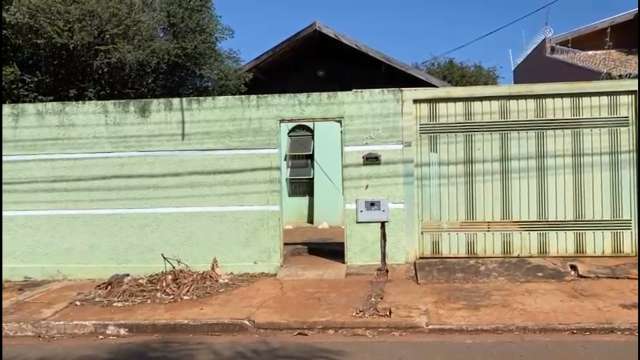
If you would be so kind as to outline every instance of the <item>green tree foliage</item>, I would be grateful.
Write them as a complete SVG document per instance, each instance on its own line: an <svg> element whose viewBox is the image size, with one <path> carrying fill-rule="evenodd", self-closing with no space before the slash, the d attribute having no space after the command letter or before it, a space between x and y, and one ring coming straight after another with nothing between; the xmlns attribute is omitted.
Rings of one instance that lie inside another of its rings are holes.
<svg viewBox="0 0 640 360"><path fill-rule="evenodd" d="M445 81L453 86L491 85L497 84L499 79L498 71L498 67L486 67L478 63L467 63L447 57L436 57L417 65L418 68L440 79Z"/></svg>
<svg viewBox="0 0 640 360"><path fill-rule="evenodd" d="M119 0L115 1L95 0L15 0L3 2L2 22L3 28L3 102L69 101L196 96L237 94L243 91L249 76L240 71L241 61L236 51L221 48L221 43L233 35L232 30L223 24L215 11L212 0Z"/></svg>

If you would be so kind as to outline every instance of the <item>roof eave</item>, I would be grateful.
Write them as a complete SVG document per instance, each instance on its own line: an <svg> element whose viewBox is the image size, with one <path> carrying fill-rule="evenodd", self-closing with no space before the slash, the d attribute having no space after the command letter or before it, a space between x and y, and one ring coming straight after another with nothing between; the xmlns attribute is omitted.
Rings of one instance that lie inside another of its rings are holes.
<svg viewBox="0 0 640 360"><path fill-rule="evenodd" d="M279 52L285 49L286 47L291 46L291 43L298 39L302 38L318 28L319 23L315 20L313 23L304 28L285 39L273 47L264 52L245 64L241 67L241 71L244 72L248 71L274 56Z"/></svg>
<svg viewBox="0 0 640 360"><path fill-rule="evenodd" d="M572 38L586 34L590 32L595 31L614 25L633 19L638 14L638 8L630 10L595 22L561 34L556 35L550 38L553 43L565 41Z"/></svg>
<svg viewBox="0 0 640 360"><path fill-rule="evenodd" d="M313 23L302 29L242 66L241 71L245 72L250 70L263 63L293 44L295 41L305 37L310 33L316 30L342 43L366 54L397 69L402 71L436 87L446 87L451 85L448 83L420 70L411 68L410 66L388 56L342 34L338 33L332 29L314 20Z"/></svg>
<svg viewBox="0 0 640 360"><path fill-rule="evenodd" d="M427 73L413 68L406 64L366 45L343 34L341 34L323 24L316 22L318 30L324 34L333 38L355 49L363 52L395 68L411 75L419 79L438 87L443 87L450 86L450 84Z"/></svg>

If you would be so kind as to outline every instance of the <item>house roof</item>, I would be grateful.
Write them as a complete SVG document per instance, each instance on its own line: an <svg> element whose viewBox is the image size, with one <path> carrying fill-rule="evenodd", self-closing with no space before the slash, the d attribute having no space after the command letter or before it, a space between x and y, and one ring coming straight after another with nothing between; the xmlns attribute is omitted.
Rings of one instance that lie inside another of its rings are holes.
<svg viewBox="0 0 640 360"><path fill-rule="evenodd" d="M638 72L638 53L628 53L617 50L578 51L555 51L552 49L549 56L600 72L616 76L637 76Z"/></svg>
<svg viewBox="0 0 640 360"><path fill-rule="evenodd" d="M437 87L451 86L449 84L423 71L414 68L398 60L392 58L384 54L342 34L338 33L329 27L318 22L314 21L313 23L299 31L275 46L244 65L242 71L250 71L259 66L275 59L293 47L293 45L304 39L315 32L319 32L332 38L346 45L370 56L390 66L400 70L410 75Z"/></svg>
<svg viewBox="0 0 640 360"><path fill-rule="evenodd" d="M637 8L603 19L588 25L583 26L573 30L554 36L550 39L552 43L557 43L586 34L592 32L599 30L604 29L610 26L614 25L633 19L638 13L638 8Z"/></svg>

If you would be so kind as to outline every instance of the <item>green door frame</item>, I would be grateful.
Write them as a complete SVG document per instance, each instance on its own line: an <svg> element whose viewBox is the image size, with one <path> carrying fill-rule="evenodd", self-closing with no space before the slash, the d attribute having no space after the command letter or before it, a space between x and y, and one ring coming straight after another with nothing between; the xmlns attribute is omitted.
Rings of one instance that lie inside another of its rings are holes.
<svg viewBox="0 0 640 360"><path fill-rule="evenodd" d="M307 118L285 119L279 120L278 132L279 146L278 157L280 172L280 219L280 244L284 247L284 228L288 225L285 215L285 209L288 196L286 192L286 177L285 164L283 164L283 157L286 151L287 138L283 133L283 124L290 124L289 129L296 125L300 124L307 125L313 129L315 135L315 124L323 122L334 122L339 124L340 132L339 136L340 146L340 178L339 185L342 192L340 199L341 222L340 226L344 228L346 225L344 214L344 135L342 131L343 127L343 119L338 117L332 117L330 118ZM343 236L344 236L345 252L347 248L346 243L346 228ZM282 251L281 262L284 258L284 252Z"/></svg>

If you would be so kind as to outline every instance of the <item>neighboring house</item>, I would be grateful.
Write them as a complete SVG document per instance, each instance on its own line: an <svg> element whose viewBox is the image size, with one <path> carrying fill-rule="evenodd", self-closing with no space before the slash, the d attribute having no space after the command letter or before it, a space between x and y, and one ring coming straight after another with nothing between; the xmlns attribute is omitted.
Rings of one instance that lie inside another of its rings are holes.
<svg viewBox="0 0 640 360"><path fill-rule="evenodd" d="M360 89L422 87L436 87L449 86L445 82L366 46L361 43L336 32L328 27L317 22L313 23L246 64L243 70L254 74L247 85L246 94L266 94L341 91Z"/></svg>
<svg viewBox="0 0 640 360"><path fill-rule="evenodd" d="M637 78L638 70L638 8L626 12L565 33L550 37L546 37L526 54L513 70L514 83L528 83L578 81L589 81L616 78Z"/></svg>

